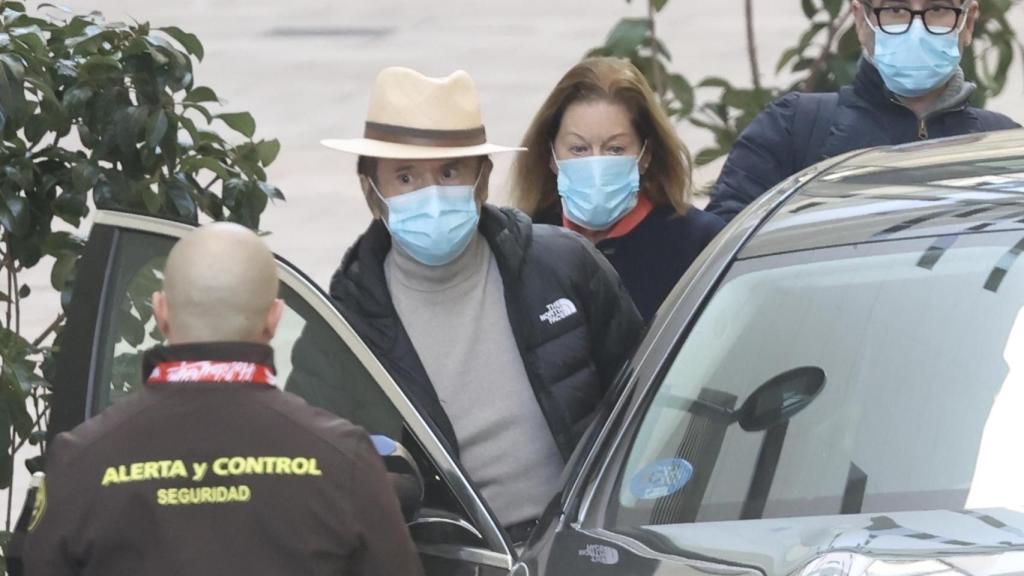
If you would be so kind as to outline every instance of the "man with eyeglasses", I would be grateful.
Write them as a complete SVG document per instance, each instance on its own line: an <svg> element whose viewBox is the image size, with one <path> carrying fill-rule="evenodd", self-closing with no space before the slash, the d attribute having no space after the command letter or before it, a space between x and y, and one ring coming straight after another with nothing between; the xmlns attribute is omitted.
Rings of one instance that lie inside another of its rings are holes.
<svg viewBox="0 0 1024 576"><path fill-rule="evenodd" d="M733 147L714 188L708 210L728 220L774 185L812 164L849 151L883 145L901 144L926 139L1012 128L1020 126L1006 116L970 106L968 100L976 86L966 81L959 65L964 49L971 41L979 10L976 0L853 0L852 8L858 37L863 47L863 57L853 84L828 94L790 93L775 101L746 128Z"/></svg>

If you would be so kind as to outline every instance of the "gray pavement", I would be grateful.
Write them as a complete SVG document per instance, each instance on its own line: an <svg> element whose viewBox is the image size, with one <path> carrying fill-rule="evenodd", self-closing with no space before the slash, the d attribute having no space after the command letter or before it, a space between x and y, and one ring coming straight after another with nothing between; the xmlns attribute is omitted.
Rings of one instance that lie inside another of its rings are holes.
<svg viewBox="0 0 1024 576"><path fill-rule="evenodd" d="M177 25L203 39L207 54L197 73L198 83L213 87L226 102L226 109L252 111L258 122L258 137L279 138L284 148L268 174L289 199L270 207L262 220L273 249L325 285L345 250L370 221L357 184L354 158L318 146L319 139L361 135L370 89L378 69L390 65L406 65L437 76L463 67L473 75L481 92L488 135L498 143L517 144L531 117L560 76L590 48L600 44L619 17L644 14L642 0L520 0L516 2L476 0L292 0L288 2L244 2L237 0L67 0L59 2L77 11L101 10L112 19L149 21L156 26ZM658 19L658 29L674 58L673 69L695 80L713 74L744 84L750 83L740 0L707 2L672 0ZM769 84L777 57L806 29L798 0L757 0L755 12L761 67ZM57 298L48 292L48 267L28 277L35 290L23 321L31 333L47 324L57 310ZM992 103L993 108L1020 117L1024 95L1019 65L1005 95ZM509 157L497 158L491 197L500 204L506 196ZM694 151L710 142L706 133L690 126L680 126L680 135ZM698 183L713 181L718 165L698 171ZM1012 20L1024 34L1024 9L1018 9Z"/></svg>

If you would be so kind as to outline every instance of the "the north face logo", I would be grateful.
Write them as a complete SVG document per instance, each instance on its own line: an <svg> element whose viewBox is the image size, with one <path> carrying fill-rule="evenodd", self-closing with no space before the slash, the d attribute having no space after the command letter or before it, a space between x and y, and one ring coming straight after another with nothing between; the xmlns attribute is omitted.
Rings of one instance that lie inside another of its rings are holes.
<svg viewBox="0 0 1024 576"><path fill-rule="evenodd" d="M560 321L577 313L577 309L574 303L567 299L563 298L547 305L547 311L539 317L541 321L546 322L552 325Z"/></svg>

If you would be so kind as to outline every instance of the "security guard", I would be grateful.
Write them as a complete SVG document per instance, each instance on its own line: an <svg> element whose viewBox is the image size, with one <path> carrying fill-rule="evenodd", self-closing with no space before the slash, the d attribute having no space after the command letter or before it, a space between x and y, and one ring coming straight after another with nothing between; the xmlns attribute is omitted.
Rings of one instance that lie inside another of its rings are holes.
<svg viewBox="0 0 1024 576"><path fill-rule="evenodd" d="M31 576L70 575L195 575L328 574L417 575L423 573L382 462L364 431L275 387L270 343L283 310L273 257L256 235L241 226L220 223L202 227L182 239L171 252L166 265L163 291L152 296L157 324L172 345L151 350L143 363L148 382L136 393L68 433L59 436L48 454L47 473L25 545L25 570Z"/></svg>

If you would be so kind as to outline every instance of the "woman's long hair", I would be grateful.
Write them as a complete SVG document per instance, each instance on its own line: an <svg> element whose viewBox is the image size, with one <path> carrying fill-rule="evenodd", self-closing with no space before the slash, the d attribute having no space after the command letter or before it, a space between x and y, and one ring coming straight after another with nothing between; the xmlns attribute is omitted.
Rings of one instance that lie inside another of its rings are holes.
<svg viewBox="0 0 1024 576"><path fill-rule="evenodd" d="M690 153L679 139L673 126L641 72L626 59L603 57L585 59L570 70L559 82L538 111L521 144L529 150L519 154L512 168L511 198L514 204L532 217L560 210L556 179L550 168L551 146L558 132L565 110L575 102L604 100L622 105L631 115L634 128L641 139L646 141L651 160L641 179L641 193L656 205L671 204L679 214L685 213L690 205L692 166Z"/></svg>

